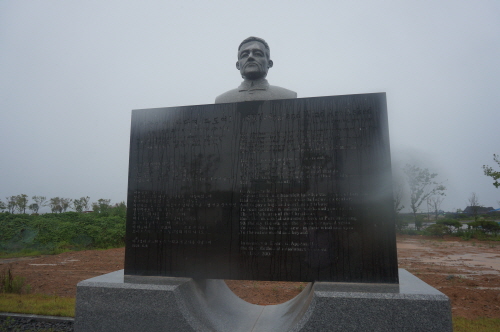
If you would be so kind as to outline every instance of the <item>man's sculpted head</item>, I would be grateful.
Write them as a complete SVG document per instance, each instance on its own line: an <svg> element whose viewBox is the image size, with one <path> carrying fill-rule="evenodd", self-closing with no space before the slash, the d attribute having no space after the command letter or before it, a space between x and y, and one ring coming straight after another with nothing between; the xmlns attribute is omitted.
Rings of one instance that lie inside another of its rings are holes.
<svg viewBox="0 0 500 332"><path fill-rule="evenodd" d="M269 68L273 67L273 62L270 58L270 51L269 46L264 39L256 37L249 37L242 41L238 48L238 59L236 66L244 80L239 87L228 91L216 97L215 103L226 103L250 101L263 100L272 100L297 98L297 93L293 91L277 86L270 85L266 79Z"/></svg>
<svg viewBox="0 0 500 332"><path fill-rule="evenodd" d="M238 60L236 64L236 67L240 72L244 79L255 80L265 78L269 69L273 66L273 62L270 58L270 51L269 46L263 39L256 37L248 37L239 45L238 52Z"/></svg>

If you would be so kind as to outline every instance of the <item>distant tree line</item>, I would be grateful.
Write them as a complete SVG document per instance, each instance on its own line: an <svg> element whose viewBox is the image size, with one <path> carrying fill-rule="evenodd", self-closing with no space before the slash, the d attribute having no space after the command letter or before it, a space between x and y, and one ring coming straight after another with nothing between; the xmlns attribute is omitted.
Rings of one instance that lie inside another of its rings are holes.
<svg viewBox="0 0 500 332"><path fill-rule="evenodd" d="M404 196L408 195L412 216L412 220L415 224L416 231L420 231L423 225L424 216L420 214L425 202L427 207L427 219L430 220L431 212L434 216L435 224L428 226L425 230L425 234L436 235L452 234L468 238L480 236L486 234L496 236L500 231L500 224L493 220L498 216L493 211L493 207L484 207L479 201L479 199L475 192L472 192L467 201L468 205L465 211L459 210L455 213L448 213L444 215L440 208L445 196L445 192L446 188L443 183L437 180L438 174L430 172L428 168L422 168L415 165L408 164L402 169L405 176L405 181L401 180L394 181L393 187L394 199L394 212L396 219L396 227L398 231L402 231L407 228L408 222L408 218L402 217L400 212L404 207L402 204ZM494 180L493 185L498 188L500 185L500 171L495 170L489 166L483 165L483 170L485 175L490 177ZM494 155L494 160L500 167L500 155ZM457 220L457 218L462 218L468 222L463 224ZM467 221L471 217L475 219L471 222ZM463 230L463 225L467 225L467 230ZM408 187L408 191L404 190Z"/></svg>
<svg viewBox="0 0 500 332"><path fill-rule="evenodd" d="M74 199L59 197L54 197L49 199L45 196L32 196L32 202L29 201L28 195L23 194L6 197L6 201L4 202L0 199L0 212L5 210L12 214L16 213L25 214L27 210L34 214L38 213L40 209L47 206L50 207L52 213L61 213L66 212L71 209L79 213L82 213L86 211L91 207L94 212L106 214L111 208L126 209L126 205L123 201L119 203L111 205L111 199L98 199L97 202L90 203L90 196L81 197L78 199Z"/></svg>

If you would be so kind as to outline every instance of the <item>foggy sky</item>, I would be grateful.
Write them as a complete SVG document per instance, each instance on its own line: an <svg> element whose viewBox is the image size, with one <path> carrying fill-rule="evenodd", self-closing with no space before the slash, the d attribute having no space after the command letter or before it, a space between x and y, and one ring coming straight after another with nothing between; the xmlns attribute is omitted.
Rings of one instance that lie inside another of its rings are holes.
<svg viewBox="0 0 500 332"><path fill-rule="evenodd" d="M213 103L216 96L239 85L241 78L235 67L237 46L247 36L260 36L269 43L274 64L268 75L269 82L298 92L298 97L307 97L380 92L387 93L393 171L397 174L405 163L413 163L437 173L448 188L443 210L464 209L471 193L476 192L482 205L499 208L500 192L483 173L482 164L494 166L493 153L500 154L500 1L251 1L54 1L2 0L0 4L0 198L20 194L75 198L90 196L92 202L105 197L115 203L126 200L131 109L150 108Z"/></svg>

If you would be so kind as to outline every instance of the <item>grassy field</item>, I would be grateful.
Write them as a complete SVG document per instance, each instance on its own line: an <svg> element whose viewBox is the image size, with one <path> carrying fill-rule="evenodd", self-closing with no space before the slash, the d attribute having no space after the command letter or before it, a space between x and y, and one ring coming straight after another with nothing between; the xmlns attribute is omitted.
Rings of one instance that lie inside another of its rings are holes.
<svg viewBox="0 0 500 332"><path fill-rule="evenodd" d="M490 318L481 318L470 320L460 317L453 317L453 331L456 332L496 332L500 331L500 319Z"/></svg>
<svg viewBox="0 0 500 332"><path fill-rule="evenodd" d="M66 298L55 296L39 294L16 294L2 293L0 296L0 312L5 312L29 314L44 315L53 316L74 317L75 311L75 298Z"/></svg>

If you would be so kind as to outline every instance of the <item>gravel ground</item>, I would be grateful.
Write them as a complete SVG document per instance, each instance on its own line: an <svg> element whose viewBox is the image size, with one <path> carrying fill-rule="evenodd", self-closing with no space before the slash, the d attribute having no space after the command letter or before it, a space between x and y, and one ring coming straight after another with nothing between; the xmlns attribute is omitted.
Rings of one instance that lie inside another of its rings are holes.
<svg viewBox="0 0 500 332"><path fill-rule="evenodd" d="M73 319L69 318L63 318L48 316L25 315L6 313L0 313L0 332L19 332L23 331L38 332L73 332Z"/></svg>

